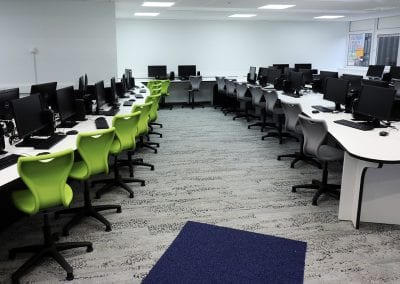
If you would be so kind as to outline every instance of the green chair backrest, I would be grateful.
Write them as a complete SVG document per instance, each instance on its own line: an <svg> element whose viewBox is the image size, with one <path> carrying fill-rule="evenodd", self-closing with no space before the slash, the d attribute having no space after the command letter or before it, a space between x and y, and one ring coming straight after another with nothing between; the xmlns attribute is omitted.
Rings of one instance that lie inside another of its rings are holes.
<svg viewBox="0 0 400 284"><path fill-rule="evenodd" d="M34 207L30 213L31 214L35 214L40 210L49 208L60 205L68 206L70 201L65 195L65 190L66 182L74 161L74 154L72 149L67 149L62 151L44 155L24 157L20 157L17 164L18 172L21 178L33 195L34 201Z"/></svg>
<svg viewBox="0 0 400 284"><path fill-rule="evenodd" d="M163 95L167 95L167 96L169 95L168 90L170 84L170 80L162 80L161 85L161 94Z"/></svg>
<svg viewBox="0 0 400 284"><path fill-rule="evenodd" d="M149 122L153 122L157 120L158 114L159 102L161 98L161 94L156 94L158 95L153 95L147 96L145 102L153 102L152 106L149 113Z"/></svg>
<svg viewBox="0 0 400 284"><path fill-rule="evenodd" d="M161 81L159 80L152 80L147 83L147 87L150 91L154 86L158 87L156 86L161 85Z"/></svg>
<svg viewBox="0 0 400 284"><path fill-rule="evenodd" d="M149 102L142 104L134 105L132 112L136 112L139 111L141 112L138 125L138 131L136 137L147 134L148 132L149 113L151 109L153 102Z"/></svg>
<svg viewBox="0 0 400 284"><path fill-rule="evenodd" d="M155 86L152 86L154 87L150 89L150 96L158 95L159 93L161 96L161 85L157 86L159 85Z"/></svg>
<svg viewBox="0 0 400 284"><path fill-rule="evenodd" d="M141 112L137 111L129 114L122 114L114 116L112 124L115 129L116 136L115 136L113 144L111 148L111 154L117 154L125 150L130 149L134 149L136 145L135 138L137 134L138 130L138 125L140 117Z"/></svg>
<svg viewBox="0 0 400 284"><path fill-rule="evenodd" d="M79 153L86 165L87 169L87 173L85 177L82 177L83 180L88 178L92 175L103 173L108 173L108 158L110 149L114 139L115 133L115 127L110 127L112 128L98 130L90 132L79 133L77 137L77 149Z"/></svg>

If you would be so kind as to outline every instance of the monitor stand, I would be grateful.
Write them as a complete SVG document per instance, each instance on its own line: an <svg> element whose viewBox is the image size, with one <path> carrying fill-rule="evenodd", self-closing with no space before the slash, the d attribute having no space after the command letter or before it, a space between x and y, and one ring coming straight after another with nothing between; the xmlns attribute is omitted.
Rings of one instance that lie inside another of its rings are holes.
<svg viewBox="0 0 400 284"><path fill-rule="evenodd" d="M64 122L60 122L62 123L58 125L57 128L72 128L77 125L77 122L75 121L62 121Z"/></svg>
<svg viewBox="0 0 400 284"><path fill-rule="evenodd" d="M48 138L33 138L29 136L29 137L24 138L22 141L16 144L15 143L15 147L34 147L40 143L46 140Z"/></svg>

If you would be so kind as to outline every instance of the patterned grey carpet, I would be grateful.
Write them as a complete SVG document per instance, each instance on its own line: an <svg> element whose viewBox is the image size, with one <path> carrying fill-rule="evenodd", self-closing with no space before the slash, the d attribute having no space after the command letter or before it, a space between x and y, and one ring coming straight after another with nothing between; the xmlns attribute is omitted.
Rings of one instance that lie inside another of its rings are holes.
<svg viewBox="0 0 400 284"><path fill-rule="evenodd" d="M305 164L298 164L296 169L289 169L289 161L276 161L277 154L293 152L299 148L296 142L288 142L280 146L274 138L262 142L259 129L248 130L245 120L232 121L232 116L225 116L219 111L210 108L190 110L177 107L173 110L160 110L160 120L165 126L159 130L165 137L152 139L162 143L158 155L144 149L137 155L156 165L156 171L136 168L135 176L147 180L147 186L131 185L135 192L135 198L130 200L123 190L112 191L93 203L122 204L123 213L107 212L103 214L113 223L113 232L105 232L103 226L90 219L73 229L69 237L63 237L60 241L75 241L86 240L94 242L93 253L86 253L84 249L69 250L63 254L74 268L75 280L71 283L138 283L145 276L176 236L186 221L190 220L305 241L308 245L305 273L305 282L318 283L363 283L400 282L400 226L362 224L361 230L355 230L349 222L339 222L337 218L338 201L328 197L321 197L319 207L311 206L312 190L301 190L297 193L291 193L291 185L307 183L313 178L320 179L321 171ZM23 218L0 235L0 282L7 282L11 274L25 261L27 256L19 256L13 261L7 259L7 248L30 244L40 239L41 216ZM54 261L46 261L21 280L31 283L51 283L64 281L65 273ZM330 181L340 181L341 164L332 164ZM80 203L82 198L81 189L75 188L75 203ZM52 223L59 227L69 219L65 216Z"/></svg>

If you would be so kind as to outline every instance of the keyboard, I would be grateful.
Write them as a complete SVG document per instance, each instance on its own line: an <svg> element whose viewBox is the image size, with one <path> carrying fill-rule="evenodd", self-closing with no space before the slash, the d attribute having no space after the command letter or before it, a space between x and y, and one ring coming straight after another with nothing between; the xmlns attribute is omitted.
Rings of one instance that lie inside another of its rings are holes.
<svg viewBox="0 0 400 284"><path fill-rule="evenodd" d="M95 119L95 123L96 129L108 129L109 127L107 120L103 117L100 117Z"/></svg>
<svg viewBox="0 0 400 284"><path fill-rule="evenodd" d="M123 106L132 106L134 102L135 101L128 101L130 100L126 101L123 103Z"/></svg>
<svg viewBox="0 0 400 284"><path fill-rule="evenodd" d="M335 123L349 127L364 131L372 130L374 127L368 124L361 122L361 123L348 120L336 120Z"/></svg>
<svg viewBox="0 0 400 284"><path fill-rule="evenodd" d="M66 135L60 134L53 134L53 135L46 139L42 139L36 144L35 142L34 148L37 149L48 149L58 143L66 137Z"/></svg>
<svg viewBox="0 0 400 284"><path fill-rule="evenodd" d="M143 96L139 94L135 94L135 97L140 99L145 98Z"/></svg>
<svg viewBox="0 0 400 284"><path fill-rule="evenodd" d="M313 106L311 107L321 112L330 113L328 112L333 112L333 109L326 107L318 105Z"/></svg>
<svg viewBox="0 0 400 284"><path fill-rule="evenodd" d="M117 108L111 108L110 110L104 111L100 111L99 114L102 115L108 116L112 116L116 115L119 111L119 109Z"/></svg>
<svg viewBox="0 0 400 284"><path fill-rule="evenodd" d="M20 155L12 154L10 155L9 155L0 159L0 170L4 169L12 165L17 163L19 156Z"/></svg>

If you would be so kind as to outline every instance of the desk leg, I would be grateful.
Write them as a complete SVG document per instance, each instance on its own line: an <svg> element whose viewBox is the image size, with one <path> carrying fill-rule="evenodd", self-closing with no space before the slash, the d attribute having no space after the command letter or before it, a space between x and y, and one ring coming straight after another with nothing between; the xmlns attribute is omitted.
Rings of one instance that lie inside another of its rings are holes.
<svg viewBox="0 0 400 284"><path fill-rule="evenodd" d="M347 220L352 221L353 225L358 229L359 217L359 206L361 206L360 197L360 190L363 185L364 181L364 176L367 168L378 168L380 164L360 160L351 156L346 152L345 153L342 178L341 191L340 201L339 206L339 220Z"/></svg>

